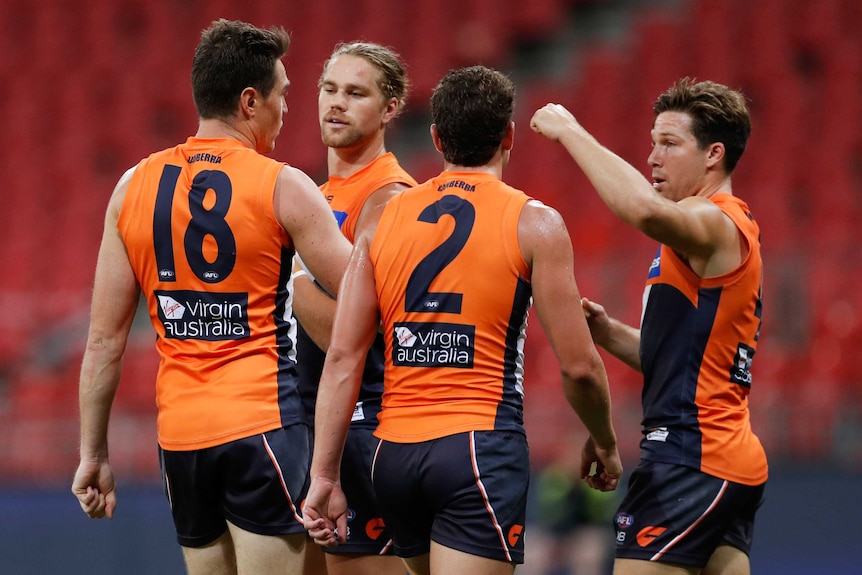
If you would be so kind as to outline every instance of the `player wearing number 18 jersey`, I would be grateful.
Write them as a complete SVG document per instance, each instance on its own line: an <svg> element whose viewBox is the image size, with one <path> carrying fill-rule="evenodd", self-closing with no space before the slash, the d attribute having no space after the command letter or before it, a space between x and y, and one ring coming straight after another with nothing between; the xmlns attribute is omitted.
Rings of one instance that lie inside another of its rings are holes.
<svg viewBox="0 0 862 575"><path fill-rule="evenodd" d="M198 133L179 146L153 154L125 174L115 188L108 207L96 272L89 337L80 376L81 460L72 488L86 514L95 518L113 515L117 495L108 456L108 422L125 346L140 294L146 300L160 358L156 387L158 441L164 485L189 574L251 572L263 574L301 571L306 538L298 508L307 488L310 438L301 413L295 359L296 328L292 320L290 271L295 250L327 289L336 291L350 252L315 184L300 171L262 155L273 150L286 108L284 98L289 84L282 60L290 41L283 29L263 30L245 23L220 20L203 32L193 63L192 82L199 119Z"/></svg>
<svg viewBox="0 0 862 575"><path fill-rule="evenodd" d="M381 325L386 346L383 403L376 435L380 438L371 475L386 526L392 531L396 555L403 557L411 573L510 575L523 560L526 499L529 476L529 452L523 426L523 344L530 299L560 361L565 395L591 434L582 453L582 472L585 477L594 462L599 469L589 480L595 488L614 489L621 473L604 366L593 344L579 304L570 239L559 214L500 181L512 147L514 86L502 73L480 66L450 71L435 89L432 99L432 140L444 157L444 173L391 199L373 229L357 237L338 301L332 341L321 378L317 407L312 481L305 507L306 524L315 540L329 546L344 538L346 508L338 480L340 455L358 389L365 353Z"/></svg>

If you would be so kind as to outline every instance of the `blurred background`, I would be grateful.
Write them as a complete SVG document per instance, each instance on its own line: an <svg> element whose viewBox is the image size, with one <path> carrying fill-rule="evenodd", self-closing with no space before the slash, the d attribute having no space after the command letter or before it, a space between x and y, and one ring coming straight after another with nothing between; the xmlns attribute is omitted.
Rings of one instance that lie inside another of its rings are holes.
<svg viewBox="0 0 862 575"><path fill-rule="evenodd" d="M198 127L189 82L191 59L202 29L219 17L286 27L294 40L285 62L291 83L285 127L271 156L303 169L320 184L325 180L325 153L317 126L316 85L323 63L337 42L361 39L390 45L404 57L413 86L406 112L392 126L387 145L419 182L437 174L443 166L428 137L428 100L435 84L449 68L480 63L508 72L517 84L516 143L505 180L561 211L572 234L580 291L628 323L638 323L644 279L656 246L615 219L562 148L529 131L531 113L549 101L565 104L598 139L646 174L654 98L682 75L713 80L741 89L751 101L753 135L734 177L734 192L748 202L762 228L765 271L763 330L754 364L751 403L754 427L769 452L771 476L756 532L751 571L759 574L860 573L852 525L862 512L858 487L862 474L862 292L856 284L862 277L862 1L850 0L248 0L0 0L0 113L3 117L0 271L0 573L183 573L181 555L160 485L155 440L154 378L157 364L153 332L142 307L134 326L111 424L111 456L119 487L118 515L112 522L87 520L68 489L77 464L77 376L87 328L90 290L107 199L120 175L148 153L183 142ZM584 431L561 396L557 363L535 319L527 341L526 419L535 470L525 564L517 573L583 575L606 572L614 501L597 500L572 485L571 462L577 458ZM630 471L637 459L640 413L640 376L605 354L624 459Z"/></svg>

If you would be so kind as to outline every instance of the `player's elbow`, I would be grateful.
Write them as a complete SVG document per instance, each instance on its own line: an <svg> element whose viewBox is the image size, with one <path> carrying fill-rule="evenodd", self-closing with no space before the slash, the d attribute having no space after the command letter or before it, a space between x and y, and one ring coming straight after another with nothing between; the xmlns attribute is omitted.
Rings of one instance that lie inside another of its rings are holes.
<svg viewBox="0 0 862 575"><path fill-rule="evenodd" d="M606 374L604 365L598 353L586 354L576 361L569 362L561 365L561 374L563 381L576 388L585 386L590 387L601 385L606 381Z"/></svg>

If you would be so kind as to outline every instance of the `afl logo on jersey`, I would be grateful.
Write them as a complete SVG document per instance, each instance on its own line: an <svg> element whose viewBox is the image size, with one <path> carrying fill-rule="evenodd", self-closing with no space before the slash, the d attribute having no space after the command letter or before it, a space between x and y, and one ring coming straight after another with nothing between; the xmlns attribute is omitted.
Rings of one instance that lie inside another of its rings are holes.
<svg viewBox="0 0 862 575"><path fill-rule="evenodd" d="M627 513L621 512L616 515L615 522L618 527L622 529L628 528L632 525L634 521L633 516Z"/></svg>
<svg viewBox="0 0 862 575"><path fill-rule="evenodd" d="M648 271L648 279L655 278L660 276L661 262L661 246L659 246L658 250L654 258L651 263L650 267Z"/></svg>

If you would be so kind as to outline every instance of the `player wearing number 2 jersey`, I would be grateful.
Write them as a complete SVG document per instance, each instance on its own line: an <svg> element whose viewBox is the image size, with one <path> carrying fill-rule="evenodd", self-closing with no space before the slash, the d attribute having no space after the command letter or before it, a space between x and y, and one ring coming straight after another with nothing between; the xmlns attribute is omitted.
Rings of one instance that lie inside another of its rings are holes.
<svg viewBox="0 0 862 575"><path fill-rule="evenodd" d="M295 360L296 327L292 320L290 271L295 250L326 289L336 291L350 252L315 184L304 173L262 155L273 150L286 107L284 97L289 84L282 60L290 41L282 28L260 29L244 23L220 20L204 31L194 57L192 80L199 121L198 133L179 146L150 155L122 177L109 202L96 271L89 336L80 376L81 460L72 488L86 514L95 518L113 515L117 496L108 457L108 418L119 380L122 357L140 293L145 297L161 360L156 385L159 448L163 479L189 574L300 572L306 540L298 507L307 489L310 438L301 412Z"/></svg>
<svg viewBox="0 0 862 575"><path fill-rule="evenodd" d="M500 181L512 147L514 87L506 75L480 66L450 71L433 92L431 138L444 157L445 171L438 177L391 198L375 227L358 236L338 301L335 324L319 390L311 486L305 508L306 525L316 541L331 546L344 539L346 507L338 480L340 455L358 389L365 354L381 324L386 347L383 402L372 478L387 527L392 531L395 548L413 574L511 574L523 560L526 499L529 476L529 453L523 426L523 344L530 299L560 361L565 395L592 435L583 448L581 471L586 478L593 463L598 467L589 480L596 489L614 489L621 473L604 366L590 338L574 279L571 243L560 214Z"/></svg>

